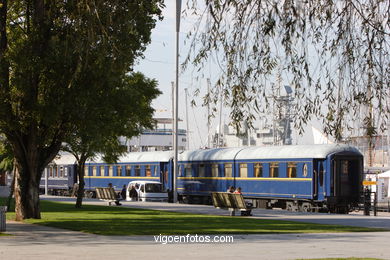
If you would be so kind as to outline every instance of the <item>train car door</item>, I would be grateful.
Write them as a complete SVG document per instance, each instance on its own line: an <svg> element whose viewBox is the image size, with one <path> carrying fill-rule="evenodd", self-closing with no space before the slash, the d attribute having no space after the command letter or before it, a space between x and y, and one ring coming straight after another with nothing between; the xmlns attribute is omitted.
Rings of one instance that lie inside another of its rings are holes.
<svg viewBox="0 0 390 260"><path fill-rule="evenodd" d="M161 162L160 165L160 181L163 185L163 189L165 190L169 189L172 190L172 182L170 174L171 170L171 165L170 161L168 162Z"/></svg>
<svg viewBox="0 0 390 260"><path fill-rule="evenodd" d="M362 175L362 159L354 157L342 156L335 156L333 161L334 167L334 175L335 185L334 189L335 193L335 197L336 196L347 198L346 197L357 199L355 200L358 201Z"/></svg>
<svg viewBox="0 0 390 260"><path fill-rule="evenodd" d="M320 201L324 200L325 192L325 188L324 190L325 184L325 162L323 161L315 161L314 164L314 172L315 192L316 198L319 202Z"/></svg>

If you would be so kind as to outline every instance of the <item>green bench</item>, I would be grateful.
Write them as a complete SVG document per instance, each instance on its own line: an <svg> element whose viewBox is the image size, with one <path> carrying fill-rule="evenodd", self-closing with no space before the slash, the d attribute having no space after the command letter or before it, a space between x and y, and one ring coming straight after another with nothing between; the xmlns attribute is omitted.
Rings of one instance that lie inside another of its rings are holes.
<svg viewBox="0 0 390 260"><path fill-rule="evenodd" d="M235 211L237 210L241 211L241 215L250 215L250 214L252 207L248 206L243 197L242 194L231 193L227 192L212 192L212 199L214 207L220 209L229 210L231 216L235 216Z"/></svg>

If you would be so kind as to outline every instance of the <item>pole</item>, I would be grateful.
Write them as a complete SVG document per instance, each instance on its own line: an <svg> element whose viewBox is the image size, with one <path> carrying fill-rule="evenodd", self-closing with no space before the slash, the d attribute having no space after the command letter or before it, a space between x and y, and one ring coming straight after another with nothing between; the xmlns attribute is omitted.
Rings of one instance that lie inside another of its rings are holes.
<svg viewBox="0 0 390 260"><path fill-rule="evenodd" d="M43 170L45 171L45 195L48 195L48 172L47 174L48 169Z"/></svg>
<svg viewBox="0 0 390 260"><path fill-rule="evenodd" d="M174 150L174 142L175 137L174 132L175 113L175 84L173 80L171 83L171 90L172 112L172 124L171 128L172 132L172 150Z"/></svg>
<svg viewBox="0 0 390 260"><path fill-rule="evenodd" d="M175 102L174 125L174 154L173 181L173 203L177 203L177 187L178 165L178 99L179 77L179 40L180 24L181 4L181 0L176 0L176 77L175 82L176 80L175 89Z"/></svg>
<svg viewBox="0 0 390 260"><path fill-rule="evenodd" d="M220 92L221 90L220 97L220 105L219 124L218 135L217 142L217 146L216 146L217 148L221 147L222 133L222 107L223 93L222 84L221 87Z"/></svg>
<svg viewBox="0 0 390 260"><path fill-rule="evenodd" d="M189 128L188 113L188 108L187 97L188 95L187 88L183 89L185 90L185 95L186 111L186 133L187 144L186 146L188 151L189 149Z"/></svg>
<svg viewBox="0 0 390 260"><path fill-rule="evenodd" d="M250 129L248 123L247 125L247 137L248 141L247 146L251 146L250 141Z"/></svg>
<svg viewBox="0 0 390 260"><path fill-rule="evenodd" d="M210 100L208 100L207 105L207 134L207 148L211 148L211 144L210 129ZM211 83L209 77L207 80L207 94L210 95L210 89Z"/></svg>

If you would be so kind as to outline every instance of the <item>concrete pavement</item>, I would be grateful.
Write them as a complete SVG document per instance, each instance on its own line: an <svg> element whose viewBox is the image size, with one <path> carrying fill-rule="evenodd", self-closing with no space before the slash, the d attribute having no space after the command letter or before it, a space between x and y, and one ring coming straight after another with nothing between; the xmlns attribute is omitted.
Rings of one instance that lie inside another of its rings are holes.
<svg viewBox="0 0 390 260"><path fill-rule="evenodd" d="M256 259L285 260L303 258L348 257L373 257L383 259L390 259L390 250L388 245L390 240L390 232L348 233L314 234L283 234L261 235L234 235L234 243L179 243L163 244L155 241L154 236L102 236L35 225L24 224L10 221L7 225L7 232L13 236L0 236L0 259L109 259L113 258L132 259L196 259L204 258L211 259ZM310 214L283 212L272 210L255 210L255 216L262 218L285 219L299 221L318 221L330 223L334 222L361 223L365 226L387 227L390 220L389 216L376 217L331 215L327 214ZM227 214L226 210L218 210L208 206L195 205L129 202L124 202L122 206L171 210L185 212L215 214ZM105 204L104 202L93 200L86 200L85 204ZM67 201L71 198L43 198L46 199ZM356 218L359 221L351 221Z"/></svg>

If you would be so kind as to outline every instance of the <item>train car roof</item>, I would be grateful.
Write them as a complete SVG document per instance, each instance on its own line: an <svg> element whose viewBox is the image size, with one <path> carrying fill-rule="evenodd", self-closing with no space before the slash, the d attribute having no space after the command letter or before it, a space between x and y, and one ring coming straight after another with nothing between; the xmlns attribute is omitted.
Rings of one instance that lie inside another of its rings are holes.
<svg viewBox="0 0 390 260"><path fill-rule="evenodd" d="M239 148L217 148L213 149L197 150L185 151L181 153L180 153L178 157L179 161L196 161L217 160L230 160L234 159L238 152L245 148L241 147Z"/></svg>
<svg viewBox="0 0 390 260"><path fill-rule="evenodd" d="M298 145L276 146L249 147L231 148L222 148L202 150L185 151L179 155L179 161L196 161L219 160L232 160L269 159L309 159L307 158L316 159L322 159L333 153L346 152L352 152L361 154L356 148L348 145L340 144L331 144L329 145Z"/></svg>
<svg viewBox="0 0 390 260"><path fill-rule="evenodd" d="M294 145L276 146L254 147L249 147L241 151L237 154L236 159L289 159L299 158L306 159L310 158L313 159L323 159L331 154L343 152L351 152L361 154L358 149L352 146L347 145L343 144L330 144L326 145Z"/></svg>
<svg viewBox="0 0 390 260"><path fill-rule="evenodd" d="M168 162L173 156L173 152L171 151L155 151L153 152L131 152L127 153L122 156L120 156L117 162L118 163L130 163L141 162L139 163L146 162ZM88 160L87 163L105 163L102 158L102 156L98 156L92 160Z"/></svg>

